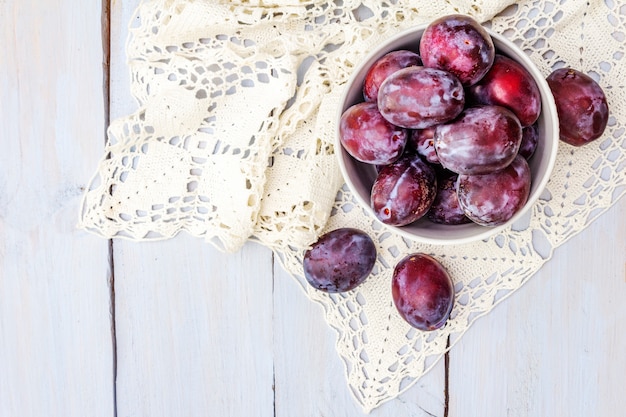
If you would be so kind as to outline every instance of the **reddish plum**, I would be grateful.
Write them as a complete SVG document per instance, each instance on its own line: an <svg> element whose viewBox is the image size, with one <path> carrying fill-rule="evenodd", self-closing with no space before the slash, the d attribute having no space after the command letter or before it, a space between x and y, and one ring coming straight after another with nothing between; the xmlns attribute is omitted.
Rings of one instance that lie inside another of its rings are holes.
<svg viewBox="0 0 626 417"><path fill-rule="evenodd" d="M541 99L539 87L529 72L519 63L503 55L497 54L491 68L481 81L467 89L468 101L478 104L499 105L510 109L519 119L523 127L531 125L538 119L541 109Z"/></svg>
<svg viewBox="0 0 626 417"><path fill-rule="evenodd" d="M432 126L424 129L410 130L409 137L407 144L407 148L413 149L429 163L438 164L439 160L434 145L434 138L436 126Z"/></svg>
<svg viewBox="0 0 626 417"><path fill-rule="evenodd" d="M465 93L462 85L458 79L450 73L436 69L414 66L399 70L390 75L380 86L378 98L378 106L381 113L389 122L398 126L413 129L422 129L454 119L463 109L465 101Z"/></svg>
<svg viewBox="0 0 626 417"><path fill-rule="evenodd" d="M396 226L403 226L413 222L425 215L435 198L437 185L435 170L417 155L406 154L397 161L382 168L379 173L373 185L371 195L371 206L377 218L383 223Z"/></svg>
<svg viewBox="0 0 626 417"><path fill-rule="evenodd" d="M449 15L435 20L425 29L420 42L419 50L424 66L444 70L450 72L456 76L465 87L475 84L487 73L493 62L495 54L495 48L491 36L478 22L469 16L459 15Z"/></svg>
<svg viewBox="0 0 626 417"><path fill-rule="evenodd" d="M363 94L365 101L377 102L379 87L386 78L393 73L401 69L411 66L420 66L422 63L418 54L408 50L396 50L388 53L377 60L369 69L365 77L363 87Z"/></svg>
<svg viewBox="0 0 626 417"><path fill-rule="evenodd" d="M369 102L361 102L348 108L341 116L339 129L340 141L346 151L356 159L366 163L383 165L394 161L400 157L404 150L408 137L408 132L404 129L394 125L382 117L375 103Z"/></svg>
<svg viewBox="0 0 626 417"><path fill-rule="evenodd" d="M437 126L435 137L435 148L440 162L445 168L460 174L484 174L504 168L514 159L518 152L522 137L522 128L518 119L510 110L500 106L477 106L466 109L455 121Z"/></svg>
<svg viewBox="0 0 626 417"><path fill-rule="evenodd" d="M395 267L392 276L392 298L400 316L412 326L420 330L427 331L435 330L444 326L450 316L454 303L454 285L448 273L441 263L431 256L421 253L416 253L403 258Z"/></svg>
<svg viewBox="0 0 626 417"><path fill-rule="evenodd" d="M303 262L304 274L307 281L316 289L330 293L343 292L354 289L364 281L370 273L374 266L377 254L373 241L365 232L351 228L341 228L328 232L320 237L305 254Z"/></svg>
<svg viewBox="0 0 626 417"><path fill-rule="evenodd" d="M458 176L456 174L443 178L438 178L437 183L437 194L433 203L427 213L427 218L435 223L451 225L465 224L471 222L459 204L456 189L456 183Z"/></svg>
<svg viewBox="0 0 626 417"><path fill-rule="evenodd" d="M511 219L525 204L529 196L531 181L530 169L526 160L518 154L511 164L501 170L492 173L481 175L459 175L457 181L457 193L459 203L467 216L476 223L485 226L496 226L504 223Z"/></svg>
<svg viewBox="0 0 626 417"><path fill-rule="evenodd" d="M562 68L554 71L547 77L547 81L554 97L559 118L560 136L561 140L573 146L581 146L593 141L602 135L608 123L609 110L605 94L599 84L589 76L577 70L569 68Z"/></svg>
<svg viewBox="0 0 626 417"><path fill-rule="evenodd" d="M522 156L527 160L531 158L537 148L539 137L538 125L536 122L535 124L522 128L522 139L518 153Z"/></svg>

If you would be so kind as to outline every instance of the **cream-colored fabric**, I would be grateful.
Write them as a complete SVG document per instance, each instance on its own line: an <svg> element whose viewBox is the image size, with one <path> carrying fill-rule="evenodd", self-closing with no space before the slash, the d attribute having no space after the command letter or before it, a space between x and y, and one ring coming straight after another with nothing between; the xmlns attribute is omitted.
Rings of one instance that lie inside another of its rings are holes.
<svg viewBox="0 0 626 417"><path fill-rule="evenodd" d="M300 282L309 298L323 305L327 321L337 332L337 351L346 364L346 377L356 400L367 411L396 396L422 376L467 329L476 318L488 312L532 276L559 245L584 228L626 192L626 107L624 103L626 10L617 0L537 0L533 1L491 0L365 0L303 1L289 0L222 2L194 0L144 0L131 22L127 52L132 79L131 90L138 102L138 111L111 124L106 152L84 197L79 226L104 236L143 240L168 238L183 230L232 252L251 238L273 249L285 268ZM332 148L339 96L354 67L374 45L401 30L453 12L468 14L509 38L525 50L546 76L555 68L568 64L592 75L606 91L612 114L604 137L581 149L562 144L549 186L529 216L510 229L484 242L452 247L431 246L412 243L383 229L358 206L341 178ZM392 267L402 256L419 251L435 255L448 269L456 283L457 298L451 319L445 329L427 334L411 328L396 315L389 290ZM368 233L377 241L380 256L372 275L360 288L347 294L329 295L314 291L303 284L301 262L304 250L324 231L344 226L358 227Z"/></svg>

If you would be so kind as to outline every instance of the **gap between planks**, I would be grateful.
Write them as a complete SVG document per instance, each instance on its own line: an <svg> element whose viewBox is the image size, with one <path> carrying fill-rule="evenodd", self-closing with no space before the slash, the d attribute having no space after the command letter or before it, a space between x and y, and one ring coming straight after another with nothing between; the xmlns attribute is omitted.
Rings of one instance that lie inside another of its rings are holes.
<svg viewBox="0 0 626 417"><path fill-rule="evenodd" d="M450 371L449 373L450 359L450 335L448 335L446 345L446 351L444 357L444 404L443 417L448 417L449 413L449 379Z"/></svg>
<svg viewBox="0 0 626 417"><path fill-rule="evenodd" d="M103 93L104 123L103 142L106 146L107 132L110 122L110 81L111 75L110 70L111 48L111 0L102 0L101 24L102 28L102 62L103 84ZM109 308L111 332L112 357L113 411L113 417L117 417L117 340L116 333L115 272L113 240L109 238L108 249L108 258L110 275L108 279L109 299Z"/></svg>

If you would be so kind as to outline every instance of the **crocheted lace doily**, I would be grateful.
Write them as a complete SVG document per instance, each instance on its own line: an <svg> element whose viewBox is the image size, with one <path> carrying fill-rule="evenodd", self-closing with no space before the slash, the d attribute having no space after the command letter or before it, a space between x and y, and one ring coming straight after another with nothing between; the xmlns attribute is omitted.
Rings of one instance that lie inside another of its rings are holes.
<svg viewBox="0 0 626 417"><path fill-rule="evenodd" d="M345 364L347 381L356 400L367 412L409 387L449 349L478 317L485 314L529 279L563 242L583 229L626 192L626 107L624 100L626 25L626 6L615 0L454 0L438 1L392 0L243 0L236 2L188 0L145 0L131 21L127 52L132 81L130 88L139 105L137 112L111 123L105 154L84 197L79 226L104 236L144 240L169 238L182 230L211 242L224 251L235 251L251 238L271 248L309 297L324 307L326 321L337 331L337 350ZM604 137L580 149L561 144L555 169L546 190L524 221L486 241L450 247L416 244L385 230L358 206L340 176L333 148L338 99L351 72L371 48L397 32L451 13L469 14L522 47L545 75L566 64L592 75L605 90L612 113ZM399 259L412 252L430 253L442 262L454 279L457 296L450 322L440 331L422 332L409 327L396 313L389 290L391 271ZM303 250L325 231L345 226L364 229L377 243L380 257L370 278L355 291L331 296L308 288L301 276Z"/></svg>

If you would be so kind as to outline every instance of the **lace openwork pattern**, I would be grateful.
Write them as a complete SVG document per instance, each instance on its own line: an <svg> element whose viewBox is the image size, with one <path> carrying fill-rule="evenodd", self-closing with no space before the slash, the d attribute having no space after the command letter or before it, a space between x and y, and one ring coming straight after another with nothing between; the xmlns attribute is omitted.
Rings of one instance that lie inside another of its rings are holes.
<svg viewBox="0 0 626 417"><path fill-rule="evenodd" d="M327 322L337 331L337 350L346 365L346 379L356 399L367 412L408 388L444 354L478 318L520 287L551 257L553 250L584 228L626 192L626 106L623 101L625 85L626 6L615 0L529 0L525 1L451 0L444 1L364 0L304 1L290 0L222 2L193 0L144 0L131 21L127 52L132 79L130 88L138 103L138 111L111 123L106 150L83 201L79 226L104 236L143 240L169 238L182 230L211 242L224 251L235 251L251 238L273 249L285 268L299 281L309 298L323 305ZM376 44L397 32L451 13L467 14L508 37L524 50L546 76L554 69L568 65L590 74L605 90L612 113L604 137L580 149L562 143L549 185L529 215L505 232L485 241L451 247L430 246L411 242L384 229L359 207L340 176L333 148L338 99L353 69ZM426 252L438 258L454 277L457 296L450 322L440 331L423 332L411 328L396 314L389 291L391 271L399 259L412 252ZM369 233L378 245L379 257L372 274L361 287L349 293L330 295L311 290L303 281L301 263L304 251L322 232L344 226L357 227Z"/></svg>

